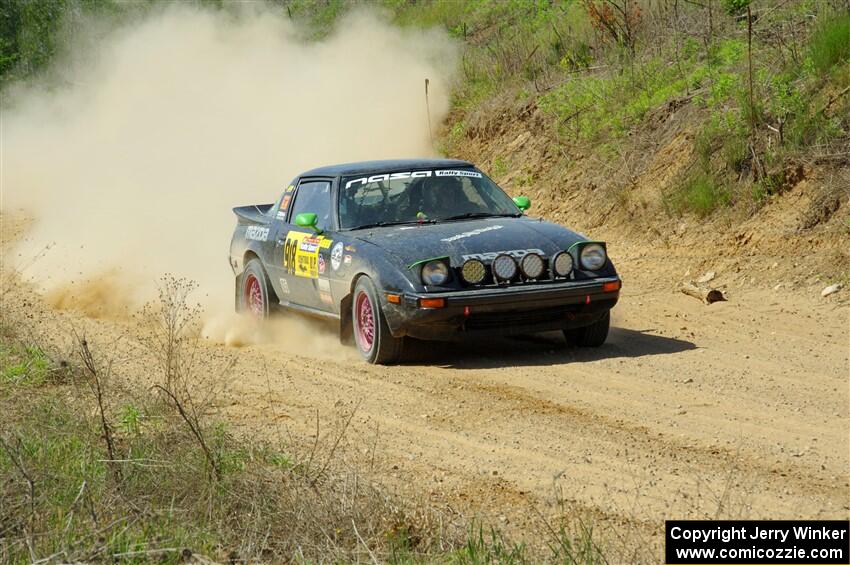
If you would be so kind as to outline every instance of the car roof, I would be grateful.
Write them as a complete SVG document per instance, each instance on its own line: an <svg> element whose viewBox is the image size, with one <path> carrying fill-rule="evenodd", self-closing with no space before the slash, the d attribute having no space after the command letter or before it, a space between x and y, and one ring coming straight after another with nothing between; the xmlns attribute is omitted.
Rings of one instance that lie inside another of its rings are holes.
<svg viewBox="0 0 850 565"><path fill-rule="evenodd" d="M359 174L435 168L462 167L466 168L475 166L471 163L463 160L447 159L397 159L395 160L377 160L346 163L320 167L302 173L300 177L317 176L330 176L353 175Z"/></svg>

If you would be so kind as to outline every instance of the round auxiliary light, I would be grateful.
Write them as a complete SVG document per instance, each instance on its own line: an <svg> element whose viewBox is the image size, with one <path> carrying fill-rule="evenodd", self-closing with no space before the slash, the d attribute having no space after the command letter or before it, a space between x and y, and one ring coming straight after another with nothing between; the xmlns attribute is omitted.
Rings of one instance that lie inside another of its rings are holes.
<svg viewBox="0 0 850 565"><path fill-rule="evenodd" d="M534 279L538 278L543 274L545 266L543 258L539 255L535 253L527 253L522 259L520 265L522 272L527 278Z"/></svg>
<svg viewBox="0 0 850 565"><path fill-rule="evenodd" d="M590 270L598 270L602 268L606 261L607 257L605 249L601 244L586 244L581 250L580 261L583 268Z"/></svg>
<svg viewBox="0 0 850 565"><path fill-rule="evenodd" d="M573 268L573 260L571 255L565 251L561 251L555 255L552 262L555 275L561 277L565 277L569 275Z"/></svg>
<svg viewBox="0 0 850 565"><path fill-rule="evenodd" d="M463 265L461 271L461 275L466 282L470 284L477 284L482 282L486 275L486 269L483 263L477 259L468 259Z"/></svg>
<svg viewBox="0 0 850 565"><path fill-rule="evenodd" d="M509 281L515 278L518 269L516 262L511 256L504 254L499 254L494 260L492 266L493 272L496 279L502 281Z"/></svg>

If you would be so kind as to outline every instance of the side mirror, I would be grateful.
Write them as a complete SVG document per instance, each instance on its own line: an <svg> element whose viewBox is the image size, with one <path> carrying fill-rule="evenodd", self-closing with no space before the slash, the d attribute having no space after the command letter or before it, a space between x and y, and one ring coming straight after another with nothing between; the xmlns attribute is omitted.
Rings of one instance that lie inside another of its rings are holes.
<svg viewBox="0 0 850 565"><path fill-rule="evenodd" d="M314 213L298 213L295 218L295 225L301 227L310 228L317 233L321 233L322 230L320 230L316 227L317 223L317 215Z"/></svg>
<svg viewBox="0 0 850 565"><path fill-rule="evenodd" d="M530 199L526 196L517 196L512 199L516 206L524 212L530 208L531 204Z"/></svg>

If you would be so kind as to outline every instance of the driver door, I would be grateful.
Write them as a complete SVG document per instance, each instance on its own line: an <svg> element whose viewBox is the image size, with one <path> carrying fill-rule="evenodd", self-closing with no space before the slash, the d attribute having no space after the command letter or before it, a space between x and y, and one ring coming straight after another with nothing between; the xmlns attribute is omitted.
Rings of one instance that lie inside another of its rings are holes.
<svg viewBox="0 0 850 565"><path fill-rule="evenodd" d="M332 227L332 183L330 179L313 179L307 178L300 181L288 210L287 219L276 240L278 257L275 262L281 266L281 285L285 284L290 293L280 298L292 305L327 311L333 310L328 277L330 266L330 250L332 242L329 231ZM302 213L312 213L317 215L317 228L322 231L321 236L310 228L295 225L296 216Z"/></svg>

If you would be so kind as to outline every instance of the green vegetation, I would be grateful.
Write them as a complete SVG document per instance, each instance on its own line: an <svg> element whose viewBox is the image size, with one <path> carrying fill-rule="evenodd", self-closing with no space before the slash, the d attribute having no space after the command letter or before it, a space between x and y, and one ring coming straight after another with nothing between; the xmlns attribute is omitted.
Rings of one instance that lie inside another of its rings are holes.
<svg viewBox="0 0 850 565"><path fill-rule="evenodd" d="M52 373L49 361L43 351L35 346L8 345L0 343L0 382L27 385L43 385Z"/></svg>
<svg viewBox="0 0 850 565"><path fill-rule="evenodd" d="M835 17L820 23L813 33L808 50L813 67L820 73L828 73L837 65L850 62L850 13L842 16Z"/></svg>
<svg viewBox="0 0 850 565"><path fill-rule="evenodd" d="M682 183L680 189L670 197L670 205L676 212L681 213L685 211L693 212L700 217L705 217L711 214L717 208L728 204L730 199L729 193L723 186L719 186L714 178L704 173L699 173L689 178Z"/></svg>

